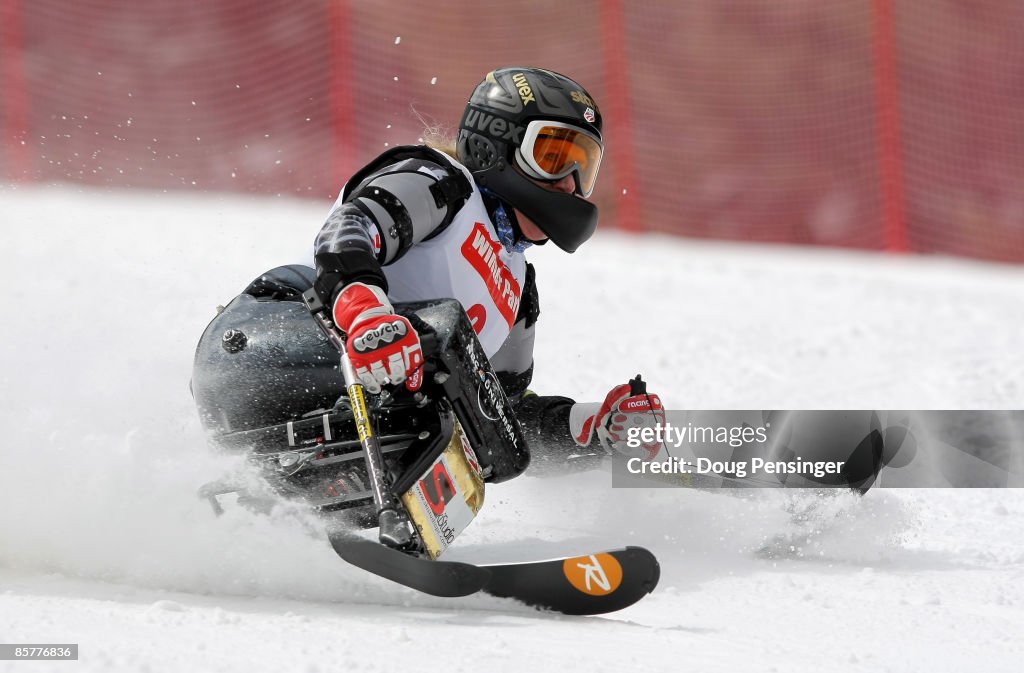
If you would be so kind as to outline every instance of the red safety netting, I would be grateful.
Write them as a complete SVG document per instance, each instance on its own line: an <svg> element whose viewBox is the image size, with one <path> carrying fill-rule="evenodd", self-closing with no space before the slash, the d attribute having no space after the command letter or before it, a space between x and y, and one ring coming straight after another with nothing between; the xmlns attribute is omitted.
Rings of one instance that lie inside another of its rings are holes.
<svg viewBox="0 0 1024 673"><path fill-rule="evenodd" d="M595 197L602 207L602 225L701 237L940 252L1016 261L1024 259L1024 83L1024 5L1014 0L949 0L925 4L892 0L753 0L627 3L622 0L496 3L444 0L423 5L396 1L298 0L119 3L112 0L0 0L0 173L10 180L73 180L89 184L333 196L349 173L388 146L417 141L426 123L454 128L469 93L489 68L512 64L537 65L565 72L588 87L605 113L608 155Z"/></svg>

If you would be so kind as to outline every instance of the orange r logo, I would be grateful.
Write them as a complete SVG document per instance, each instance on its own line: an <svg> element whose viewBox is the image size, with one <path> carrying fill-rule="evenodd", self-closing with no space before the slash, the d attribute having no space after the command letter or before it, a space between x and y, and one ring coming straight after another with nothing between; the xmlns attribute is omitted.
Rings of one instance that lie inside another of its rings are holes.
<svg viewBox="0 0 1024 673"><path fill-rule="evenodd" d="M578 590L591 596L601 596L613 593L621 584L623 573L620 563L607 552L594 555L566 559L563 564L563 571L570 583Z"/></svg>

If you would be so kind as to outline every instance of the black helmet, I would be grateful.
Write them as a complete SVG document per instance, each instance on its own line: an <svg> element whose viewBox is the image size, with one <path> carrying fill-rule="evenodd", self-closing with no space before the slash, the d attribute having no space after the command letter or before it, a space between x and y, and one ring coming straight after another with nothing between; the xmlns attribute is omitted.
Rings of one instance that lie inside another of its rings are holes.
<svg viewBox="0 0 1024 673"><path fill-rule="evenodd" d="M529 218L561 249L572 253L595 232L598 214L596 206L580 197L592 193L603 151L601 113L593 100L579 84L561 74L537 68L511 67L493 71L478 85L471 97L461 121L457 147L460 161L474 174L476 181ZM572 174L576 184L575 194L547 190L530 180L557 180Z"/></svg>

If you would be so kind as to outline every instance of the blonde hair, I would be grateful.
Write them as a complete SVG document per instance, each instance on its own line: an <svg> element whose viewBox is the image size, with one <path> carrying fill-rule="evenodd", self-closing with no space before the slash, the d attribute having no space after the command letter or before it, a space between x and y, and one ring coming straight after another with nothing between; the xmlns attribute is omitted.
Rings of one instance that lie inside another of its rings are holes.
<svg viewBox="0 0 1024 673"><path fill-rule="evenodd" d="M444 153L457 161L459 160L457 148L456 140L448 134L436 135L425 132L423 138L424 143L426 146Z"/></svg>
<svg viewBox="0 0 1024 673"><path fill-rule="evenodd" d="M444 153L458 161L457 144L456 137L450 128L434 120L429 121L417 110L411 106L413 113L422 124L424 128L421 138L423 144L430 148Z"/></svg>

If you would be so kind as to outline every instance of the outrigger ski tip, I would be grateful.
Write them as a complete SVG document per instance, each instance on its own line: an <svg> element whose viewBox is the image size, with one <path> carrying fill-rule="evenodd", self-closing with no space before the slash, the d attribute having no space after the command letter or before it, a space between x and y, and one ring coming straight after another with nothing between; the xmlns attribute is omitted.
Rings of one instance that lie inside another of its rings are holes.
<svg viewBox="0 0 1024 673"><path fill-rule="evenodd" d="M632 605L654 590L660 578L660 567L654 555L644 548L633 546L580 556L519 563L476 565L471 563L434 560L414 556L346 532L334 531L329 534L330 543L341 558L353 565L400 584L434 596L459 597L481 592L498 597L511 598L536 607L570 615L592 615L612 612Z"/></svg>

